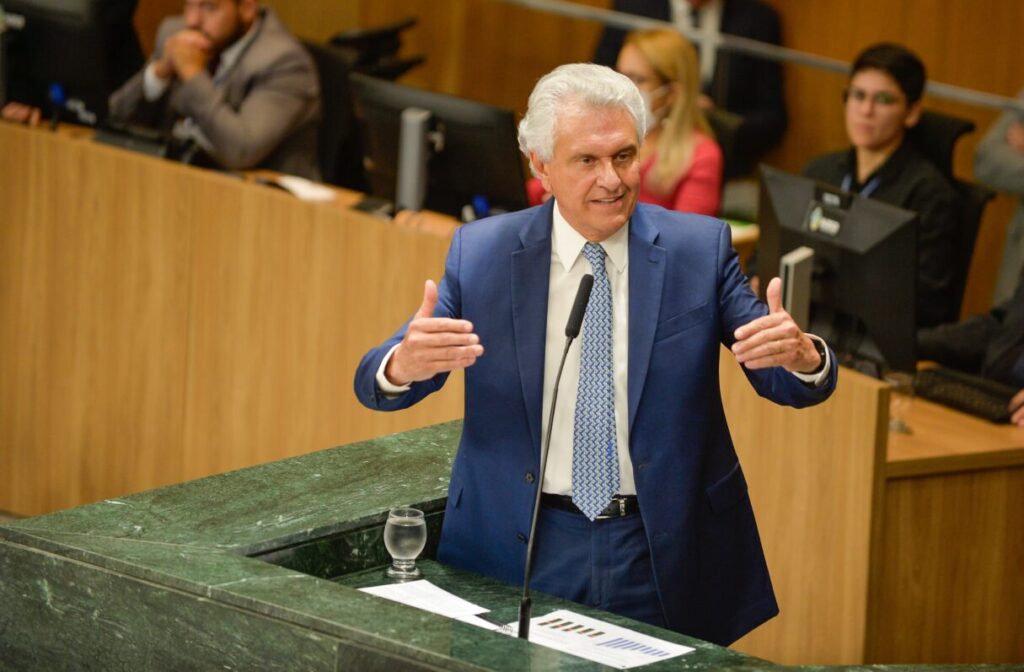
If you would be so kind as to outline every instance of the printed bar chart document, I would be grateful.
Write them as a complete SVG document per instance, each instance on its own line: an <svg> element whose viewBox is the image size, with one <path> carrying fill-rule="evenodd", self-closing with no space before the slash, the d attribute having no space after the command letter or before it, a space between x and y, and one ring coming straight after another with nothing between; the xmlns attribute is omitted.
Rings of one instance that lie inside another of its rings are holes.
<svg viewBox="0 0 1024 672"><path fill-rule="evenodd" d="M543 616L532 618L529 638L531 642L620 669L629 669L690 653L692 648L652 637L618 626L613 625L566 610L559 610Z"/></svg>

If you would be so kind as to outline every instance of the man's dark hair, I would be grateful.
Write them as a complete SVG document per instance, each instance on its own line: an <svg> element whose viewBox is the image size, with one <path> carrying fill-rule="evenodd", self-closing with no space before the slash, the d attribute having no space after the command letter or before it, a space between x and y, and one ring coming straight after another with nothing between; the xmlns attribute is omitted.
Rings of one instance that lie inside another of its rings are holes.
<svg viewBox="0 0 1024 672"><path fill-rule="evenodd" d="M912 52L903 46L895 43L880 43L869 47L860 53L852 65L850 73L851 78L859 72L870 69L880 70L888 74L895 80L906 97L909 105L921 99L926 80L926 70L922 61Z"/></svg>

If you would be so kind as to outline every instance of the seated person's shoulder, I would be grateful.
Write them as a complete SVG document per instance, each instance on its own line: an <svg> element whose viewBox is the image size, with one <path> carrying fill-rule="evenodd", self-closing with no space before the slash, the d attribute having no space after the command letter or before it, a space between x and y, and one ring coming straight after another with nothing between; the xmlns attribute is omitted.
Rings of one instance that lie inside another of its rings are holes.
<svg viewBox="0 0 1024 672"><path fill-rule="evenodd" d="M813 159L800 171L803 176L829 183L838 184L850 170L848 149L821 155Z"/></svg>
<svg viewBox="0 0 1024 672"><path fill-rule="evenodd" d="M953 185L934 164L913 146L909 146L905 149L907 156L904 168L901 172L901 178L912 181L912 190L915 194L926 195L931 198L951 202L956 199L956 192Z"/></svg>
<svg viewBox="0 0 1024 672"><path fill-rule="evenodd" d="M250 48L245 57L250 60L250 67L252 72L258 72L264 75L283 75L293 76L297 74L304 74L315 77L316 69L312 57L305 47L292 35L281 29L260 42L257 48Z"/></svg>

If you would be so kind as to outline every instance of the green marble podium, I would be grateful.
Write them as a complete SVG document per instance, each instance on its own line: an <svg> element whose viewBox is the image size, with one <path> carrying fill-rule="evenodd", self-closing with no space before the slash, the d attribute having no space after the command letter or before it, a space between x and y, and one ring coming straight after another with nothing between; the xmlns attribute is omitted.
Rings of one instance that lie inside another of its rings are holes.
<svg viewBox="0 0 1024 672"><path fill-rule="evenodd" d="M0 526L0 670L378 670L556 670L568 672L608 669L589 661L359 592L358 587L382 583L387 556L381 537L388 508L411 503L426 511L431 539L436 545L460 423L449 423L293 458ZM774 664L681 635L534 593L534 615L565 608L695 648L693 653L642 668L654 670L772 669ZM491 616L506 623L515 620L520 588L445 567L431 560L435 548L429 544L421 566L431 582L492 610ZM962 669L955 666L932 666L929 670Z"/></svg>
<svg viewBox="0 0 1024 672"><path fill-rule="evenodd" d="M436 543L460 424L449 423L241 470L0 526L0 669L139 669L426 670L604 670L591 662L362 593L354 587L384 582L382 571L387 559L381 537L388 508L411 503L427 512L431 539ZM519 588L447 568L428 559L421 564L428 579L485 607L501 620L515 621ZM764 661L605 613L573 605L579 612L698 648L690 655L656 664L656 670L764 667ZM534 614L540 615L568 604L535 594Z"/></svg>

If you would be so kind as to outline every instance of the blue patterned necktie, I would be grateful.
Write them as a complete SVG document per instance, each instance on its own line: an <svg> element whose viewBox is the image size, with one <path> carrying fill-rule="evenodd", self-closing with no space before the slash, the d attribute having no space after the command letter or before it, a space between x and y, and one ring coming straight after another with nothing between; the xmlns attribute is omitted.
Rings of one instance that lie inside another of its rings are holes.
<svg viewBox="0 0 1024 672"><path fill-rule="evenodd" d="M584 317L579 378L574 423L572 478L573 502L590 520L594 520L607 506L619 488L619 473L616 440L613 367L613 312L610 282L606 271L604 249L597 243L586 243L582 252L593 268L594 285Z"/></svg>

